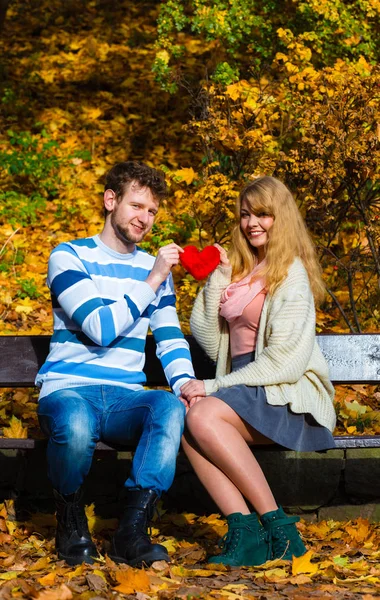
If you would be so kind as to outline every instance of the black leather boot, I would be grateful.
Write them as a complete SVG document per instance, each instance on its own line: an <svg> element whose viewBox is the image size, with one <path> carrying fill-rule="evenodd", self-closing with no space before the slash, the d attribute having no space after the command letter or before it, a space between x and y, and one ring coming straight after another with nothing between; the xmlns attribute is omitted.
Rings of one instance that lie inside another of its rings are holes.
<svg viewBox="0 0 380 600"><path fill-rule="evenodd" d="M56 550L59 558L64 560L70 565L76 565L84 562L92 564L94 562L93 558L97 556L97 551L89 533L87 520L81 499L82 495L80 488L78 491L73 494L64 496L53 490L57 510L56 515L57 521L56 544Z"/></svg>
<svg viewBox="0 0 380 600"><path fill-rule="evenodd" d="M158 498L157 493L150 489L140 490L128 490L125 507L125 511L118 528L113 538L110 558L116 562L121 563L126 563L132 566L138 566L144 563L149 565L156 561L163 560L171 562L165 547L161 545L152 543L147 533L147 526L148 522L153 516L153 512L155 504Z"/></svg>

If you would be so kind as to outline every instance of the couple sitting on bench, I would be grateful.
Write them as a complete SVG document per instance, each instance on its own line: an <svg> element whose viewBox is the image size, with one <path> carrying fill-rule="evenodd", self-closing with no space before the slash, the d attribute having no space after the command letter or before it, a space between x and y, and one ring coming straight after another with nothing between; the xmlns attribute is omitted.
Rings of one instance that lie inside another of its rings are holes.
<svg viewBox="0 0 380 600"><path fill-rule="evenodd" d="M315 340L315 304L323 298L324 287L314 247L292 195L281 181L267 176L255 178L241 192L236 205L236 221L228 253L216 243L221 260L196 299L191 318L191 329L198 342L217 365L215 378L202 381L195 379L189 348L178 322L171 268L179 263L183 249L173 242L161 248L155 258L137 247L151 229L167 188L161 173L141 163L125 162L116 164L107 174L104 194L105 224L101 234L61 244L52 251L49 261L48 278L54 312L54 332L48 357L35 379L41 389L38 410L40 426L48 438L47 459L57 510L56 549L59 557L71 565L93 561L98 552L90 536L82 500L82 486L90 468L96 443L136 444L131 472L125 484L125 508L114 536L109 556L115 561L137 566L170 559L164 546L153 544L146 530L156 501L172 484L180 442L198 477L227 519L228 531L221 554L208 558L209 562L240 566L259 565L272 558L301 556L306 550L295 524L297 517L288 517L277 504L264 475L248 445L277 443L292 450L309 451L335 447L332 435L334 427L333 388L329 380L327 365ZM144 350L148 327L152 330L160 360L172 392L144 389Z"/></svg>

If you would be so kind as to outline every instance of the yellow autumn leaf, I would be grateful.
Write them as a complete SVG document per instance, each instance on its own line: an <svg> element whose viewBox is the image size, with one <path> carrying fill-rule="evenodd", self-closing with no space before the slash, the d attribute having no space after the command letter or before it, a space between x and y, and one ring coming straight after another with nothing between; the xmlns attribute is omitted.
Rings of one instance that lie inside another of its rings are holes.
<svg viewBox="0 0 380 600"><path fill-rule="evenodd" d="M302 573L305 574L313 574L317 572L319 568L318 564L310 562L314 554L313 551L310 550L303 555L299 557L293 557L292 566L292 575L294 576Z"/></svg>
<svg viewBox="0 0 380 600"><path fill-rule="evenodd" d="M124 594L132 594L136 592L145 592L150 590L150 579L146 572L142 570L132 569L132 568L125 571L120 571L122 570L116 572L116 578L119 583L117 587L113 588L114 590Z"/></svg>
<svg viewBox="0 0 380 600"><path fill-rule="evenodd" d="M180 178L180 180L185 182L188 185L190 185L196 176L196 174L192 167L188 168L185 168L178 170L174 173L176 177Z"/></svg>
<svg viewBox="0 0 380 600"><path fill-rule="evenodd" d="M0 228L0 235L3 235L8 238L9 237L14 235L17 231L12 228L13 227L7 224L1 227Z"/></svg>
<svg viewBox="0 0 380 600"><path fill-rule="evenodd" d="M247 589L249 589L247 585L244 584L232 583L224 586L223 589L228 591L230 590L235 591L239 591Z"/></svg>
<svg viewBox="0 0 380 600"><path fill-rule="evenodd" d="M16 578L20 575L20 571L7 571L9 572L1 573L0 574L0 580L10 580Z"/></svg>
<svg viewBox="0 0 380 600"><path fill-rule="evenodd" d="M353 401L345 401L345 404L348 410L358 414L361 415L365 413L367 409L366 406L364 406L360 404L355 400Z"/></svg>
<svg viewBox="0 0 380 600"><path fill-rule="evenodd" d="M241 91L241 86L238 84L230 84L232 85L228 85L226 89L226 93L231 99L235 101L239 98Z"/></svg>
<svg viewBox="0 0 380 600"><path fill-rule="evenodd" d="M27 297L27 298L19 300L15 308L16 313L21 313L28 314L32 313L35 309L35 305L34 305L29 297Z"/></svg>
<svg viewBox="0 0 380 600"><path fill-rule="evenodd" d="M100 577L107 583L107 580L105 576L104 572L98 569L94 569L93 573L96 575L98 575Z"/></svg>
<svg viewBox="0 0 380 600"><path fill-rule="evenodd" d="M307 575L303 574L299 574L299 575L289 578L289 582L293 585L303 585L307 584L312 583L312 579Z"/></svg>
<svg viewBox="0 0 380 600"><path fill-rule="evenodd" d="M13 535L19 525L19 523L10 520L6 520L5 522L7 527L8 533L11 535Z"/></svg>
<svg viewBox="0 0 380 600"><path fill-rule="evenodd" d="M247 597L235 593L230 590L227 590L224 588L218 590L218 595L226 596L229 598L235 599L237 600L241 600Z"/></svg>
<svg viewBox="0 0 380 600"><path fill-rule="evenodd" d="M27 439L27 428L23 426L21 421L16 417L13 414L10 420L10 426L3 429L3 437L10 438Z"/></svg>
<svg viewBox="0 0 380 600"><path fill-rule="evenodd" d="M188 569L182 566L174 566L169 569L173 575L185 578L186 577L209 577L213 575L217 575L221 572L217 570L205 569Z"/></svg>
<svg viewBox="0 0 380 600"><path fill-rule="evenodd" d="M347 524L346 529L346 533L353 539L358 542L364 542L368 538L371 533L371 529L369 521L365 519L358 518L354 524Z"/></svg>
<svg viewBox="0 0 380 600"><path fill-rule="evenodd" d="M89 120L94 120L98 119L101 115L102 114L102 110L99 108L94 108L86 107L82 109L85 114L86 118L91 119Z"/></svg>
<svg viewBox="0 0 380 600"><path fill-rule="evenodd" d="M190 523L191 525L196 520L197 516L193 513L179 513L181 514L176 514L170 515L170 522L180 527Z"/></svg>
<svg viewBox="0 0 380 600"><path fill-rule="evenodd" d="M354 583L362 581L367 581L371 583L377 584L380 582L380 578L372 575L368 575L366 576L362 576L355 578L350 578L340 579L336 577L333 580L334 584L340 584L345 585L348 583Z"/></svg>
<svg viewBox="0 0 380 600"><path fill-rule="evenodd" d="M74 577L78 577L82 575L83 573L84 567L84 563L80 564L75 570L70 572L66 574L66 577L70 580L74 578Z"/></svg>
<svg viewBox="0 0 380 600"><path fill-rule="evenodd" d="M96 519L95 512L95 506L93 502L91 505L86 505L85 508L85 512L88 522L89 529L90 533L94 533Z"/></svg>
<svg viewBox="0 0 380 600"><path fill-rule="evenodd" d="M38 579L38 581L41 585L45 586L49 586L54 584L56 579L56 574L55 572L51 572L46 575Z"/></svg>
<svg viewBox="0 0 380 600"><path fill-rule="evenodd" d="M48 556L42 557L36 561L33 565L28 566L28 571L37 571L42 570L48 568L48 567L50 563L50 558Z"/></svg>
<svg viewBox="0 0 380 600"><path fill-rule="evenodd" d="M43 79L44 83L53 83L55 79L56 75L56 71L52 70L48 70L44 69L46 70L40 70L39 72L39 76Z"/></svg>
<svg viewBox="0 0 380 600"><path fill-rule="evenodd" d="M350 426L346 427L347 434L348 432L351 435L355 435L353 434L357 433L357 429L356 426Z"/></svg>
<svg viewBox="0 0 380 600"><path fill-rule="evenodd" d="M320 521L322 522L310 524L308 527L308 531L312 534L318 539L324 539L326 535L327 536L330 531L330 526L325 522L327 521Z"/></svg>
<svg viewBox="0 0 380 600"><path fill-rule="evenodd" d="M160 545L162 545L166 548L169 553L170 554L175 552L177 548L177 544L175 542L174 538L169 538L163 541L160 541Z"/></svg>
<svg viewBox="0 0 380 600"><path fill-rule="evenodd" d="M12 300L12 296L9 292L5 291L0 293L0 303L2 303L6 305L8 305L12 304L13 298Z"/></svg>
<svg viewBox="0 0 380 600"><path fill-rule="evenodd" d="M277 567L277 568L270 569L266 570L263 574L265 578L269 581L274 583L288 577L288 573L287 573L286 569Z"/></svg>

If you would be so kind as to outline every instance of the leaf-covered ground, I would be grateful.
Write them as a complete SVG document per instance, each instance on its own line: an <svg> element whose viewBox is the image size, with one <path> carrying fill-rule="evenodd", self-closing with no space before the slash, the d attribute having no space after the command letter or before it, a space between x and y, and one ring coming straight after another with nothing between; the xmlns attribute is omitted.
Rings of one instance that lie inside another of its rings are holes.
<svg viewBox="0 0 380 600"><path fill-rule="evenodd" d="M299 529L309 549L304 556L292 562L277 560L255 568L231 568L219 565L205 565L206 554L217 552L217 542L226 530L226 523L218 514L202 517L187 513L175 514L164 513L153 525L152 532L155 541L165 545L172 559L172 563L156 562L150 568L138 569L116 564L107 557L111 535L117 523L113 519L103 520L95 516L93 504L86 509L90 527L101 555L94 565L71 567L58 560L54 552L54 516L42 513L31 515L29 520L18 522L12 501L7 501L0 509L0 600L23 598L41 600L94 600L132 597L140 600L159 599L166 600L199 598L236 600L240 598L263 600L290 598L297 600L317 599L356 600L373 600L380 592L380 524L374 525L363 519L345 523L331 521L315 523L300 521Z"/></svg>

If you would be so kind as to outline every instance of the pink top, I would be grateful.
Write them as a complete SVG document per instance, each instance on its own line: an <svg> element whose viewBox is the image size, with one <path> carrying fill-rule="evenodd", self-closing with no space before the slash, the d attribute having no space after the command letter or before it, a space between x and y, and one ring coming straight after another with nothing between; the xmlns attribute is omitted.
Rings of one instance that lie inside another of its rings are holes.
<svg viewBox="0 0 380 600"><path fill-rule="evenodd" d="M247 305L244 309L241 315L229 322L231 354L233 358L237 356L251 352L255 349L259 324L261 313L265 299L266 291L262 289Z"/></svg>

